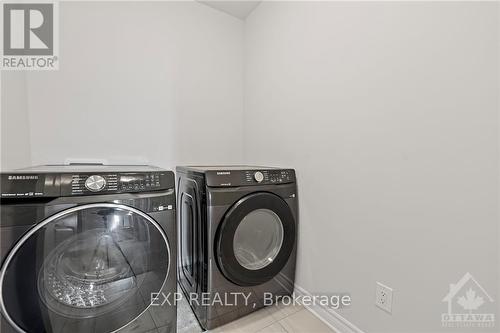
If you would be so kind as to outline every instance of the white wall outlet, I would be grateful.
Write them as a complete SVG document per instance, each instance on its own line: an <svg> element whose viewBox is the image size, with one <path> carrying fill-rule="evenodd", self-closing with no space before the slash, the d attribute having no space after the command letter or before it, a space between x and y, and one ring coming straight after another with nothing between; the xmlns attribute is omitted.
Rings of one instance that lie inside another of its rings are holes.
<svg viewBox="0 0 500 333"><path fill-rule="evenodd" d="M393 289L377 281L376 286L376 292L375 305L387 312L392 314L392 311Z"/></svg>

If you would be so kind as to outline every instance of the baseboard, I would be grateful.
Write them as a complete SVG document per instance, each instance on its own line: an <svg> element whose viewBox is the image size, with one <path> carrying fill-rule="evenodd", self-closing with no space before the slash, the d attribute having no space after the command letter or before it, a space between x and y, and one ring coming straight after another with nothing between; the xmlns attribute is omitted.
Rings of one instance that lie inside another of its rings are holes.
<svg viewBox="0 0 500 333"><path fill-rule="evenodd" d="M362 330L332 309L319 304L317 305L306 306L306 308L318 318L338 333L364 333ZM300 297L307 296L312 296L308 291L303 288L299 286L295 285L295 289L294 291L295 295Z"/></svg>

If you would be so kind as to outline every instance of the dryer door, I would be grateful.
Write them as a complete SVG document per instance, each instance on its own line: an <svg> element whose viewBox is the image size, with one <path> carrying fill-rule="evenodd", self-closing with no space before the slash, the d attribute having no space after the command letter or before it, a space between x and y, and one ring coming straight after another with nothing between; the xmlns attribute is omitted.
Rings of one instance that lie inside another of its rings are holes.
<svg viewBox="0 0 500 333"><path fill-rule="evenodd" d="M170 267L170 252L168 240L160 225L149 216L134 208L123 205L103 203L77 206L51 216L27 232L7 255L0 272L0 303L2 314L13 327L22 332L108 332L120 329L141 315L152 304L151 295L161 290L168 276Z"/></svg>
<svg viewBox="0 0 500 333"><path fill-rule="evenodd" d="M257 192L244 197L231 207L226 214L217 232L216 252L219 268L228 279L241 286L249 286L261 284L271 279L281 271L287 262L294 248L296 228L295 221L291 209L283 199L276 195L266 192Z"/></svg>

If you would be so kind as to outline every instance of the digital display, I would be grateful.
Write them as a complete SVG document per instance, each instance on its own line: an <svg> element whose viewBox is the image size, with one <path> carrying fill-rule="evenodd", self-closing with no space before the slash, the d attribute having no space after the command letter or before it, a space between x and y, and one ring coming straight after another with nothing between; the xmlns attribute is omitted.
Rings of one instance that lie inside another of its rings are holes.
<svg viewBox="0 0 500 333"><path fill-rule="evenodd" d="M120 189L123 191L137 191L150 189L159 187L160 183L159 174L151 173L134 173L132 174L121 174L119 177Z"/></svg>
<svg viewBox="0 0 500 333"><path fill-rule="evenodd" d="M120 177L119 181L123 183L128 183L138 181L136 182L147 181L154 179L154 175L152 173L151 175L147 174L134 174L128 175L124 174L126 175L120 175Z"/></svg>
<svg viewBox="0 0 500 333"><path fill-rule="evenodd" d="M146 177L141 177L138 175L121 175L120 178L120 182L127 183L132 182L137 180L141 180L145 178Z"/></svg>

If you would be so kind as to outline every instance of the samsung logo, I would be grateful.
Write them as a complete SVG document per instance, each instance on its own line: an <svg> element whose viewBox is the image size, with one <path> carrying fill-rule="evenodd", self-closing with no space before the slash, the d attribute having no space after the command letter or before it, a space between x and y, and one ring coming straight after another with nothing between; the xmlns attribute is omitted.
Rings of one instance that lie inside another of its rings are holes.
<svg viewBox="0 0 500 333"><path fill-rule="evenodd" d="M8 180L34 180L38 179L38 175L9 175L8 178Z"/></svg>
<svg viewBox="0 0 500 333"><path fill-rule="evenodd" d="M217 175L229 175L232 173L229 171L221 171L217 172Z"/></svg>

